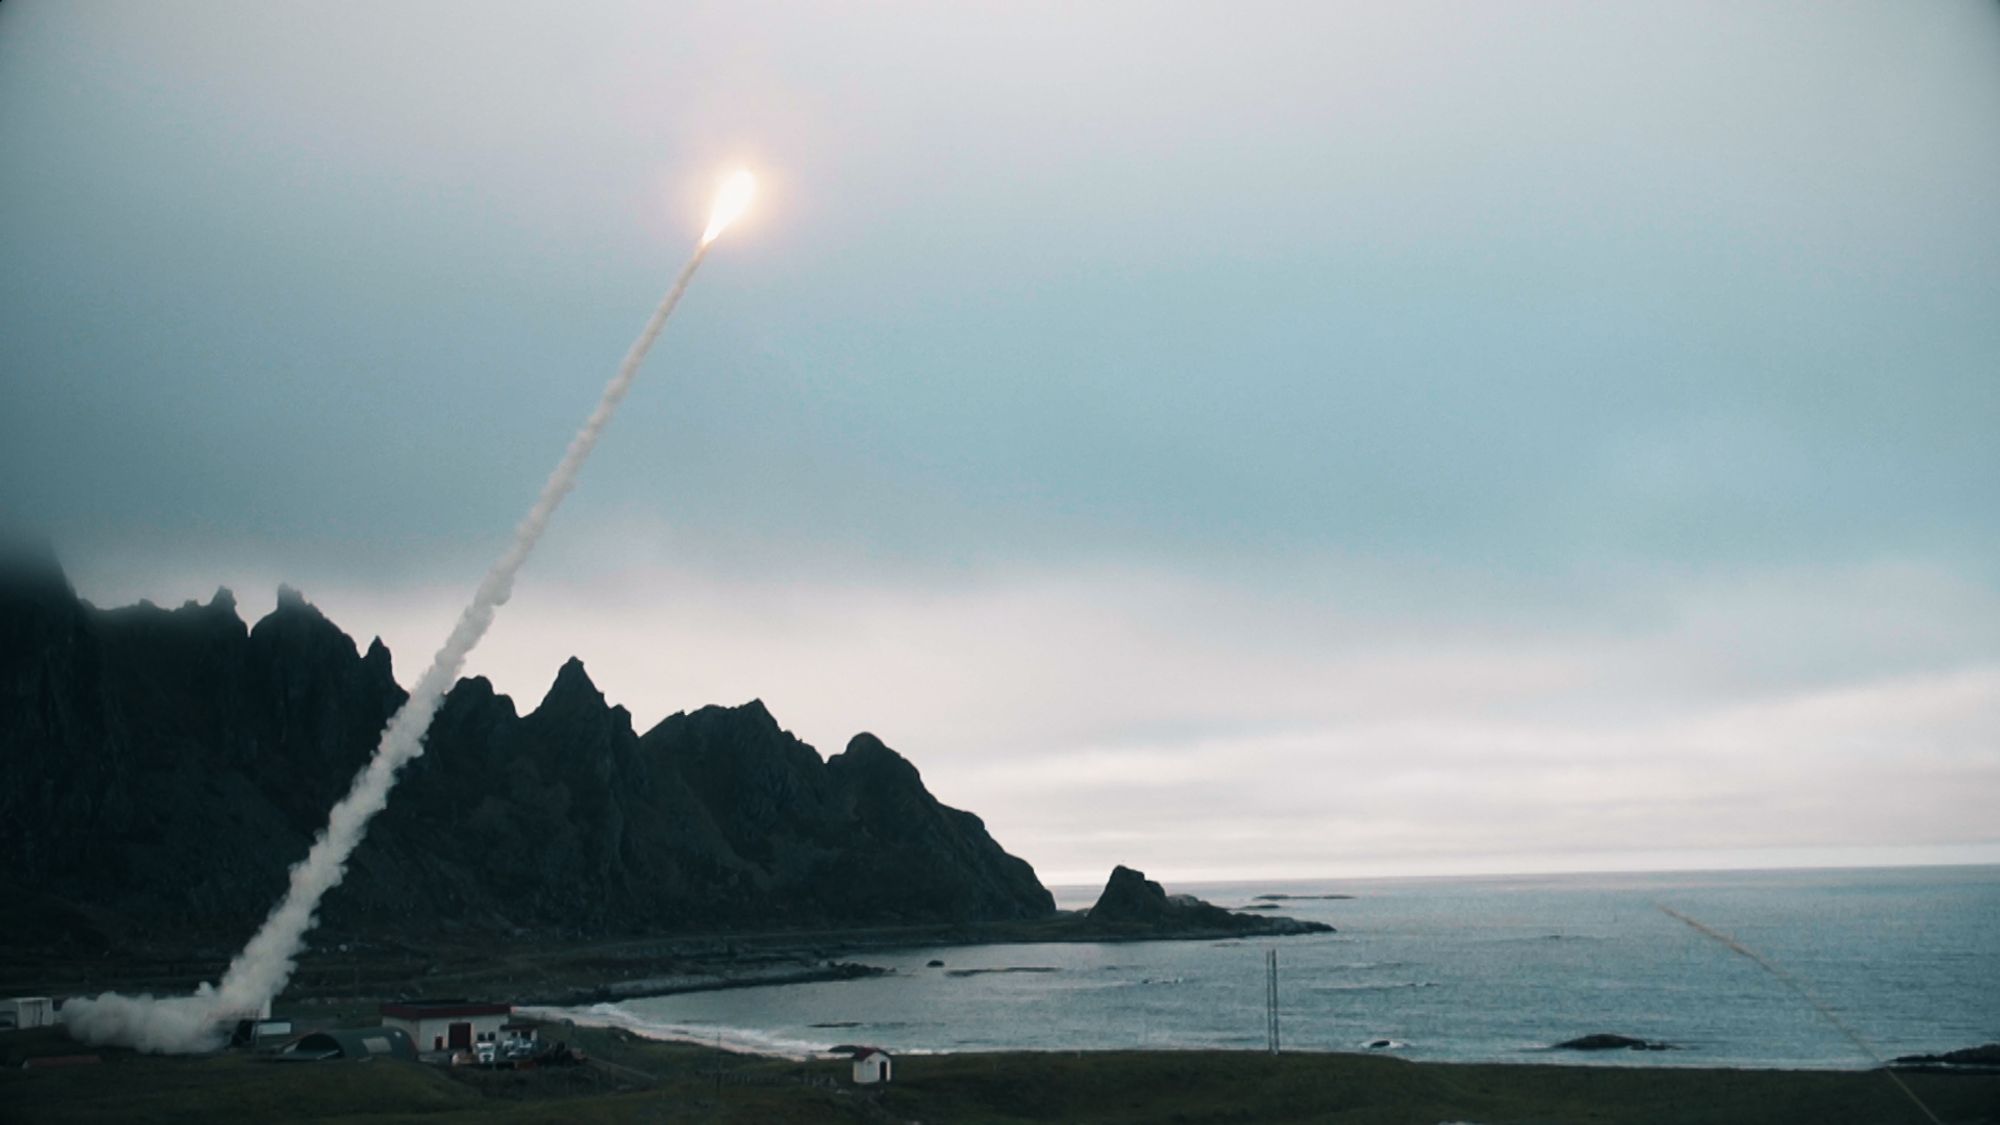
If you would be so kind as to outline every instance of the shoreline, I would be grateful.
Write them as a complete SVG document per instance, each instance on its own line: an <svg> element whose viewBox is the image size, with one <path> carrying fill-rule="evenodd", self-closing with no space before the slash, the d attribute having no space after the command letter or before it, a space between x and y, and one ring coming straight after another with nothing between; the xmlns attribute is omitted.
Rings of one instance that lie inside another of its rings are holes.
<svg viewBox="0 0 2000 1125"><path fill-rule="evenodd" d="M1817 1065L1760 1062L1726 1063L1711 1059L1677 1060L1672 1051L1569 1051L1551 1046L1519 1049L1516 1057L1436 1058L1411 1055L1403 1050L1374 1050L1359 1045L1347 1047L1286 1047L1279 1056L1389 1059L1420 1066L1513 1067L1651 1072L1726 1072L1804 1074L1865 1074L1893 1069L1897 1074L1997 1075L1998 1069L1931 1063L1863 1062ZM581 1006L525 1005L516 1010L527 1017L570 1026L620 1032L655 1042L687 1045L737 1055L792 1062L845 1057L838 1049L858 1036L828 1037L825 1045L755 1028L662 1023L617 1008L618 1000ZM1002 1055L1080 1057L1132 1054L1266 1056L1262 1049L1201 1044L1148 1044L1115 1046L891 1048L896 1057L946 1058Z"/></svg>
<svg viewBox="0 0 2000 1125"><path fill-rule="evenodd" d="M883 971L848 959L858 956L989 945L1054 945L1200 941L1253 937L1279 939L1311 935L1287 932L1244 933L1210 926L1083 928L1078 911L1061 911L1049 918L1013 921L682 933L587 940L527 936L494 946L484 933L437 937L333 935L305 952L286 996L279 1003L316 1005L353 1000L489 992L523 1005L560 1006L771 985L862 978ZM0 995L88 996L107 991L164 995L189 992L223 972L231 952L179 942L160 942L149 948L129 949L117 960L43 947L0 947Z"/></svg>
<svg viewBox="0 0 2000 1125"><path fill-rule="evenodd" d="M795 1061L822 1057L842 1040L868 1035L864 1029L809 1039L794 1030L666 1021L612 1009L616 1004L722 991L865 980L898 975L898 968L832 959L871 954L911 954L933 949L1079 944L1178 943L1237 937L1226 933L1082 935L1058 931L1011 923L991 926L919 926L832 931L794 931L599 942L520 943L508 958L443 959L414 967L398 942L308 955L291 999L278 1007L309 1021L371 1015L376 1002L422 996L492 996L536 1016L633 1034L656 1042L680 1043L742 1055ZM1712 1070L1820 1074L1865 1073L1876 1069L1961 1075L1967 1068L1855 1061L1751 1060L1736 1062L1680 1051L1573 1052L1557 1049L1551 1044L1449 1058L1406 1049L1369 1050L1363 1043L1285 1047L1287 1055L1392 1059L1422 1065L1537 1067L1658 1073ZM998 1043L901 1051L931 1057L1002 1053L1062 1055L1157 1051L1178 1055L1248 1050L1232 1044L1142 1042L1060 1046ZM170 994L193 988L164 979L159 970L187 970L186 959L90 966L99 977L82 996L106 989Z"/></svg>

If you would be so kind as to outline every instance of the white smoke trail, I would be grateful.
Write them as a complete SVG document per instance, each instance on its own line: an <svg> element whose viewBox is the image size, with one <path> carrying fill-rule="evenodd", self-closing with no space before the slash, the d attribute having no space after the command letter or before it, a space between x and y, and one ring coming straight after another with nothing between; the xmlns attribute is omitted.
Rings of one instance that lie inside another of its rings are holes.
<svg viewBox="0 0 2000 1125"><path fill-rule="evenodd" d="M1799 996L1831 1025L1842 1033L1876 1064L1878 1070L1894 1084L1933 1125L1942 1125L1941 1121L1888 1064L1874 1046L1857 1031L1843 1020L1798 979L1729 935L1713 928L1686 914L1656 902L1656 908L1760 967Z"/></svg>
<svg viewBox="0 0 2000 1125"><path fill-rule="evenodd" d="M574 438L515 533L512 544L491 567L447 639L401 709L389 719L376 752L338 804L304 860L291 869L289 891L229 967L218 987L204 983L192 996L158 998L110 994L70 1000L61 1010L72 1035L88 1042L129 1046L153 1053L193 1053L221 1046L220 1020L259 1014L289 981L323 896L343 879L348 858L361 841L370 819L384 807L398 770L423 752L425 734L448 689L457 681L466 660L510 596L517 572L527 559L626 394L647 353L689 285L718 230L712 225L631 347L594 410Z"/></svg>

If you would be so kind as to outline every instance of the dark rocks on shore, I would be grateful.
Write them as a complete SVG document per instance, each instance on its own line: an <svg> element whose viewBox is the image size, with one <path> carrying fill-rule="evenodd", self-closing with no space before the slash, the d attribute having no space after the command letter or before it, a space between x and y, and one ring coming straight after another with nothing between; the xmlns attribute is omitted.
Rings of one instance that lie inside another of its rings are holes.
<svg viewBox="0 0 2000 1125"><path fill-rule="evenodd" d="M1321 923L1234 913L1189 895L1169 896L1159 883L1146 879L1143 873L1120 865L1115 867L1097 903L1088 911L1082 922L1084 931L1112 936L1149 936L1172 937L1229 935L1287 935L1333 931L1333 927Z"/></svg>
<svg viewBox="0 0 2000 1125"><path fill-rule="evenodd" d="M1927 1054L1900 1056L1892 1060L1891 1066L1914 1066L1989 1070L2000 1069L2000 1042L1951 1051L1941 1054Z"/></svg>
<svg viewBox="0 0 2000 1125"><path fill-rule="evenodd" d="M1672 1044L1659 1043L1621 1035L1605 1033L1595 1033L1555 1044L1552 1049L1582 1051L1628 1050L1645 1051L1657 1051L1680 1049Z"/></svg>
<svg viewBox="0 0 2000 1125"><path fill-rule="evenodd" d="M750 963L734 958L726 960L689 964L683 972L662 976L635 977L564 988L542 987L531 993L533 1003L555 1006L574 1006L651 996L862 979L891 974L894 970L872 965L848 962L827 962L821 965L793 963Z"/></svg>

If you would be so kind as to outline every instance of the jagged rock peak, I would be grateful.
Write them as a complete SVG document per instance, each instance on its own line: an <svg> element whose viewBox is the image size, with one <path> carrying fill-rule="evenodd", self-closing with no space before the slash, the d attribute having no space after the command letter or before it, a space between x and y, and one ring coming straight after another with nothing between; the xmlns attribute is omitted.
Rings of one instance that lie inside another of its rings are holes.
<svg viewBox="0 0 2000 1125"><path fill-rule="evenodd" d="M733 729L753 730L770 735L779 735L784 733L775 717L760 699L753 699L736 706L710 705L698 709L686 717L706 723L721 722Z"/></svg>
<svg viewBox="0 0 2000 1125"><path fill-rule="evenodd" d="M300 646L306 650L330 652L343 651L350 656L360 652L352 638L296 589L288 585L279 585L276 609L256 623L250 630L252 638L277 643L285 647Z"/></svg>
<svg viewBox="0 0 2000 1125"><path fill-rule="evenodd" d="M576 701L602 707L606 705L605 697L591 679L582 661L573 655L561 667L538 709L539 710Z"/></svg>
<svg viewBox="0 0 2000 1125"><path fill-rule="evenodd" d="M312 603L297 589L287 584L282 584L278 587L276 608L263 621L290 621L295 619L325 625L346 636L317 606Z"/></svg>
<svg viewBox="0 0 2000 1125"><path fill-rule="evenodd" d="M237 613L237 602L233 592L226 587L218 587L215 594L206 604L196 599L189 599L174 612L185 617L201 619L212 619L239 626L243 624Z"/></svg>
<svg viewBox="0 0 2000 1125"><path fill-rule="evenodd" d="M513 705L510 696L497 692L492 682L485 676L475 675L461 678L448 689L446 696L447 701L458 705L481 704L492 701L504 703L511 710Z"/></svg>
<svg viewBox="0 0 2000 1125"><path fill-rule="evenodd" d="M460 678L447 693L453 696L463 696L470 699L480 699L493 698L497 694L492 683L487 677L479 675Z"/></svg>
<svg viewBox="0 0 2000 1125"><path fill-rule="evenodd" d="M571 656L556 674L556 682L548 686L548 693L529 716L540 721L591 721L606 714L619 727L630 727L633 718L624 707L612 707L584 669L584 663Z"/></svg>
<svg viewBox="0 0 2000 1125"><path fill-rule="evenodd" d="M870 774L900 777L921 785L921 776L914 765L871 733L862 731L851 738L844 751L829 761L829 765L839 769L860 770Z"/></svg>
<svg viewBox="0 0 2000 1125"><path fill-rule="evenodd" d="M718 708L734 717L748 720L753 726L771 731L779 731L780 727L775 717L761 699L754 698L744 703L733 707Z"/></svg>
<svg viewBox="0 0 2000 1125"><path fill-rule="evenodd" d="M472 710L476 711L491 707L497 708L510 720L519 717L513 700L508 695L497 692L491 681L483 676L475 675L459 679L447 692L444 706L457 711Z"/></svg>
<svg viewBox="0 0 2000 1125"><path fill-rule="evenodd" d="M770 747L791 736L780 727L776 719L759 699L753 699L737 706L712 704L667 716L645 734L648 739L674 739L687 732L706 732L705 737L723 736L732 739L749 739L756 745Z"/></svg>

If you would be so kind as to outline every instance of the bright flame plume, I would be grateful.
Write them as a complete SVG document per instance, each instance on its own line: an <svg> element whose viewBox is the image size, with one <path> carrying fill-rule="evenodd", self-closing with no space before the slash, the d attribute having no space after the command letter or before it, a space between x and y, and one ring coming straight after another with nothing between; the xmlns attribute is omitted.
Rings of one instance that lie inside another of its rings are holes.
<svg viewBox="0 0 2000 1125"><path fill-rule="evenodd" d="M722 180L713 203L709 222L701 238L701 244L705 246L713 242L732 223L746 211L754 199L758 187L754 176L747 170L739 169Z"/></svg>

